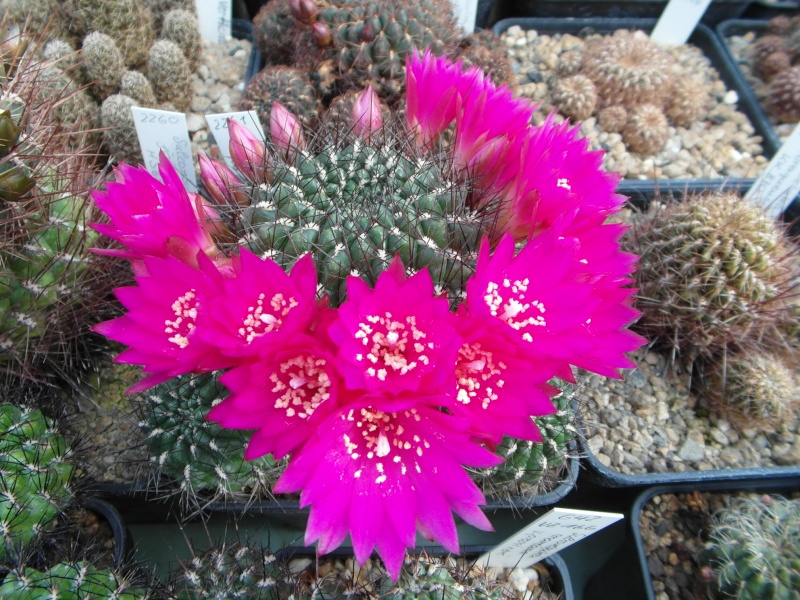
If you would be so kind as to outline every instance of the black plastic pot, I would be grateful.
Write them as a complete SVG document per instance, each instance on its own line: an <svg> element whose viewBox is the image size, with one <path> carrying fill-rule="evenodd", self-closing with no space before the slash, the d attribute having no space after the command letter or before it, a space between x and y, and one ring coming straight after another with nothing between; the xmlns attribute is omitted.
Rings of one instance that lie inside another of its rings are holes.
<svg viewBox="0 0 800 600"><path fill-rule="evenodd" d="M655 594L645 552L641 538L639 518L643 508L654 496L667 493L708 492L730 492L747 491L786 494L800 489L800 476L786 479L748 479L736 481L700 481L678 485L666 485L645 489L634 501L627 520L625 541L611 557L605 565L599 569L586 587L584 594L585 600L605 600L611 598L618 600L655 600Z"/></svg>
<svg viewBox="0 0 800 600"><path fill-rule="evenodd" d="M109 525L113 533L114 547L114 566L119 567L124 566L130 559L133 549L130 534L121 516L114 506L104 500L97 498L88 498L81 503L83 507L103 518Z"/></svg>
<svg viewBox="0 0 800 600"><path fill-rule="evenodd" d="M502 19L520 17L593 18L597 17L612 18L640 18L657 19L667 6L667 0L630 0L619 2L612 0L584 0L577 2L566 0L497 0L497 11ZM702 17L702 24L714 25L724 20L740 18L751 2L748 0L713 0Z"/></svg>

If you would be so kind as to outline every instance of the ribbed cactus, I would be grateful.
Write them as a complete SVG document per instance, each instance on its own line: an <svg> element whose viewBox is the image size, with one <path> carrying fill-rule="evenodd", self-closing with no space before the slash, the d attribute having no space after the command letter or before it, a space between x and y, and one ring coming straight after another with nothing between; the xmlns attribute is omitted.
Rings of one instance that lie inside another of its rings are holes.
<svg viewBox="0 0 800 600"><path fill-rule="evenodd" d="M63 437L53 429L53 424L41 412L3 403L0 407L0 565L11 562L44 531L49 528L72 497L70 482L74 469L67 461L70 451Z"/></svg>
<svg viewBox="0 0 800 600"><path fill-rule="evenodd" d="M254 180L250 186L250 206L243 210L239 235L246 246L259 255L267 255L287 267L306 252L313 252L323 290L330 294L332 306L337 306L345 299L345 278L356 274L372 284L397 253L408 267L415 271L427 266L436 285L454 295L458 294L473 271L471 264L477 250L481 224L465 206L467 186L448 177L448 165L437 161L435 157L414 157L397 150L401 141L388 135L374 146L329 131L316 149L297 153L293 160L277 162L270 166L267 185L260 188Z"/></svg>
<svg viewBox="0 0 800 600"><path fill-rule="evenodd" d="M483 488L486 493L501 496L532 497L540 492L543 485L554 482L545 480L548 470L562 466L567 462L568 445L575 437L574 389L572 385L561 384L564 391L552 400L557 410L554 414L534 419L542 436L542 443L514 439L506 435L496 449L496 453L505 459L503 463L493 468L473 472L473 477Z"/></svg>
<svg viewBox="0 0 800 600"><path fill-rule="evenodd" d="M800 500L789 500L775 496L738 498L727 508L716 515L709 533L709 541L697 560L705 566L701 574L723 596L745 600L782 599L797 598L800 587Z"/></svg>
<svg viewBox="0 0 800 600"><path fill-rule="evenodd" d="M233 599L262 600L280 600L291 597L283 578L285 573L272 553L256 545L231 542L212 548L188 562L182 562L179 570L173 575L170 586L173 596L180 600Z"/></svg>
<svg viewBox="0 0 800 600"><path fill-rule="evenodd" d="M27 567L22 573L11 571L0 585L0 597L7 600L66 600L75 599L98 600L140 600L148 597L146 590L133 587L121 576L110 569L100 569L88 563L60 563L42 572Z"/></svg>
<svg viewBox="0 0 800 600"><path fill-rule="evenodd" d="M239 104L239 110L255 110L263 124L268 124L272 107L275 102L279 102L307 124L313 123L321 109L321 104L308 76L300 70L284 66L266 67L248 82Z"/></svg>
<svg viewBox="0 0 800 600"><path fill-rule="evenodd" d="M486 582L457 568L446 560L442 561L423 555L408 558L398 581L394 583L387 577L383 582L380 598L387 600L502 600L511 597L504 590L500 582Z"/></svg>
<svg viewBox="0 0 800 600"><path fill-rule="evenodd" d="M140 423L150 449L152 464L160 473L178 481L184 498L191 502L196 500L195 495L215 496L222 498L257 496L266 494L282 471L283 463L276 463L269 455L253 461L245 461L243 457L248 437L245 432L222 428L204 418L210 409L224 399L228 393L215 374L180 376L151 390L143 398L143 417Z"/></svg>
<svg viewBox="0 0 800 600"><path fill-rule="evenodd" d="M656 209L640 221L623 241L627 250L641 255L635 275L639 289L638 308L644 313L637 326L645 336L667 348L691 358L700 352L710 354L732 342L739 343L758 337L784 319L797 277L791 273L798 266L788 259L790 245L785 233L758 205L747 202L730 192L688 197L683 202Z"/></svg>

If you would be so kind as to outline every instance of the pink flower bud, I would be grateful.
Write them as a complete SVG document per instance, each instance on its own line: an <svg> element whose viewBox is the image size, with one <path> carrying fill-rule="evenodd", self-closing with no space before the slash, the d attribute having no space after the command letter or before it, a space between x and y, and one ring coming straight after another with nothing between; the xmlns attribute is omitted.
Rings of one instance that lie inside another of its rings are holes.
<svg viewBox="0 0 800 600"><path fill-rule="evenodd" d="M380 100L370 85L367 88L358 94L356 97L352 113L355 133L361 137L367 139L382 127L382 118Z"/></svg>
<svg viewBox="0 0 800 600"><path fill-rule="evenodd" d="M200 177L204 187L211 197L220 204L227 204L234 206L247 203L247 198L241 189L243 185L237 176L227 166L200 153L199 157L200 171Z"/></svg>
<svg viewBox="0 0 800 600"><path fill-rule="evenodd" d="M324 47L330 45L332 42L332 35L328 26L320 22L315 22L312 26L312 41L319 47Z"/></svg>
<svg viewBox="0 0 800 600"><path fill-rule="evenodd" d="M297 117L277 101L272 106L270 118L270 130L273 142L278 149L282 151L283 156L289 161L293 160L298 151L305 148L305 144L302 131L302 127Z"/></svg>
<svg viewBox="0 0 800 600"><path fill-rule="evenodd" d="M240 172L252 181L258 183L267 183L267 151L264 142L235 119L228 119L228 128L230 135L229 148L231 157L233 162Z"/></svg>
<svg viewBox="0 0 800 600"><path fill-rule="evenodd" d="M316 16L319 11L315 0L289 0L290 9L292 16L299 21L304 22L312 21Z"/></svg>

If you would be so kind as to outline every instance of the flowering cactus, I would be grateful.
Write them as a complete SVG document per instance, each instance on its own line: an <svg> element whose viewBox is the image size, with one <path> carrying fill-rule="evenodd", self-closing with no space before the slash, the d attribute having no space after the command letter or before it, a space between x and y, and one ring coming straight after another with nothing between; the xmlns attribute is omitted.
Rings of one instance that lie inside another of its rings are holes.
<svg viewBox="0 0 800 600"><path fill-rule="evenodd" d="M640 346L643 340L624 328L639 315L630 305L633 256L620 251L618 240L625 228L603 223L625 200L613 192L618 179L599 170L601 157L567 125L528 125L533 108L473 70L427 54L409 59L406 121L401 135L384 121L370 89L356 100L350 132L321 130L305 136L295 116L276 104L268 145L231 121L231 155L240 174L204 159L200 175L216 207L184 190L163 156L160 183L141 168L119 167L119 181L94 196L112 219L102 230L128 248L117 255L131 259L138 275L136 285L116 291L128 314L95 327L100 333L130 346L117 361L142 365L148 376L132 390L142 390L181 374L226 370L219 380L232 392L207 415L226 428L254 430L244 457L290 456L288 467L274 487L276 493L300 492L300 506L311 506L306 538L323 555L351 535L357 560L363 563L375 547L395 580L418 531L456 553L459 547L452 511L477 528L492 529L480 508L485 498L462 467L490 468L503 461L490 450L506 436L541 442L533 417L554 414L552 377L573 381L572 365L617 378L619 369L635 366L624 355ZM455 123L453 145L440 145L438 139Z"/></svg>

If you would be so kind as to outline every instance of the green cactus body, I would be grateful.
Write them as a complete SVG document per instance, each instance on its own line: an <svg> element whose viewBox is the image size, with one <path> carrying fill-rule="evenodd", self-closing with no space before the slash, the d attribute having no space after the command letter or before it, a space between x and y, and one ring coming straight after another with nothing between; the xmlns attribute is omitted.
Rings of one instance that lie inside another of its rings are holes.
<svg viewBox="0 0 800 600"><path fill-rule="evenodd" d="M81 52L83 69L86 81L90 82L90 87L100 101L119 90L122 75L125 69L123 57L114 39L105 34L96 31L90 33L84 38Z"/></svg>
<svg viewBox="0 0 800 600"><path fill-rule="evenodd" d="M557 410L554 414L533 419L541 433L543 441L539 443L517 439L505 436L495 450L498 455L505 459L503 463L494 467L475 472L473 477L480 482L486 491L490 494L532 496L549 469L566 464L569 442L575 438L573 401L574 395L574 386L562 384L564 391L552 400Z"/></svg>
<svg viewBox="0 0 800 600"><path fill-rule="evenodd" d="M48 528L72 498L70 483L74 468L66 461L70 452L63 437L54 431L50 422L39 410L34 411L4 403L0 408L0 564L7 563L33 542L40 532Z"/></svg>
<svg viewBox="0 0 800 600"><path fill-rule="evenodd" d="M222 428L204 418L210 409L224 399L228 393L215 374L179 376L151 390L143 398L144 417L140 424L150 448L152 462L163 474L180 482L181 491L191 500L193 494L214 494L221 497L265 493L277 479L282 469L282 463L276 463L270 455L251 461L245 461L243 457L248 439L246 432Z"/></svg>
<svg viewBox="0 0 800 600"><path fill-rule="evenodd" d="M211 549L187 563L182 563L181 568L171 585L174 595L180 600L240 599L255 600L281 600L289 597L275 556L262 549L236 543L232 543Z"/></svg>
<svg viewBox="0 0 800 600"><path fill-rule="evenodd" d="M766 496L761 498L741 498L734 501L731 506L716 515L709 534L709 541L698 558L698 563L709 566L714 575L713 584L723 596L744 600L785 599L796 598L800 589L800 501Z"/></svg>
<svg viewBox="0 0 800 600"><path fill-rule="evenodd" d="M271 0L263 5L253 20L254 30L254 42L264 55L267 65L290 65L295 54L294 41L296 33L296 22L291 13L289 0Z"/></svg>
<svg viewBox="0 0 800 600"><path fill-rule="evenodd" d="M458 184L444 176L444 166L430 160L414 159L398 152L395 145L384 141L377 147L346 139L323 148L317 153L300 151L293 165L281 164L272 169L270 186L253 187L254 198L241 219L245 224L240 241L257 254L270 257L287 268L307 252L313 252L322 288L329 294L332 306L338 306L345 298L345 280L348 275L358 275L372 285L396 254L412 272L427 267L436 285L454 298L459 296L467 279L472 275L481 224L465 206L467 184Z"/></svg>
<svg viewBox="0 0 800 600"><path fill-rule="evenodd" d="M7 600L58 600L62 599L101 600L137 600L147 598L146 590L133 588L110 569L99 569L88 563L60 563L43 572L32 569L25 569L23 574L12 572L7 575L5 580L0 586L0 597Z"/></svg>
<svg viewBox="0 0 800 600"><path fill-rule="evenodd" d="M239 110L255 110L263 124L268 125L270 120L270 113L273 103L277 101L307 124L313 123L321 109L321 105L309 78L304 72L290 67L278 66L264 68L249 82L242 95L239 106Z"/></svg>

